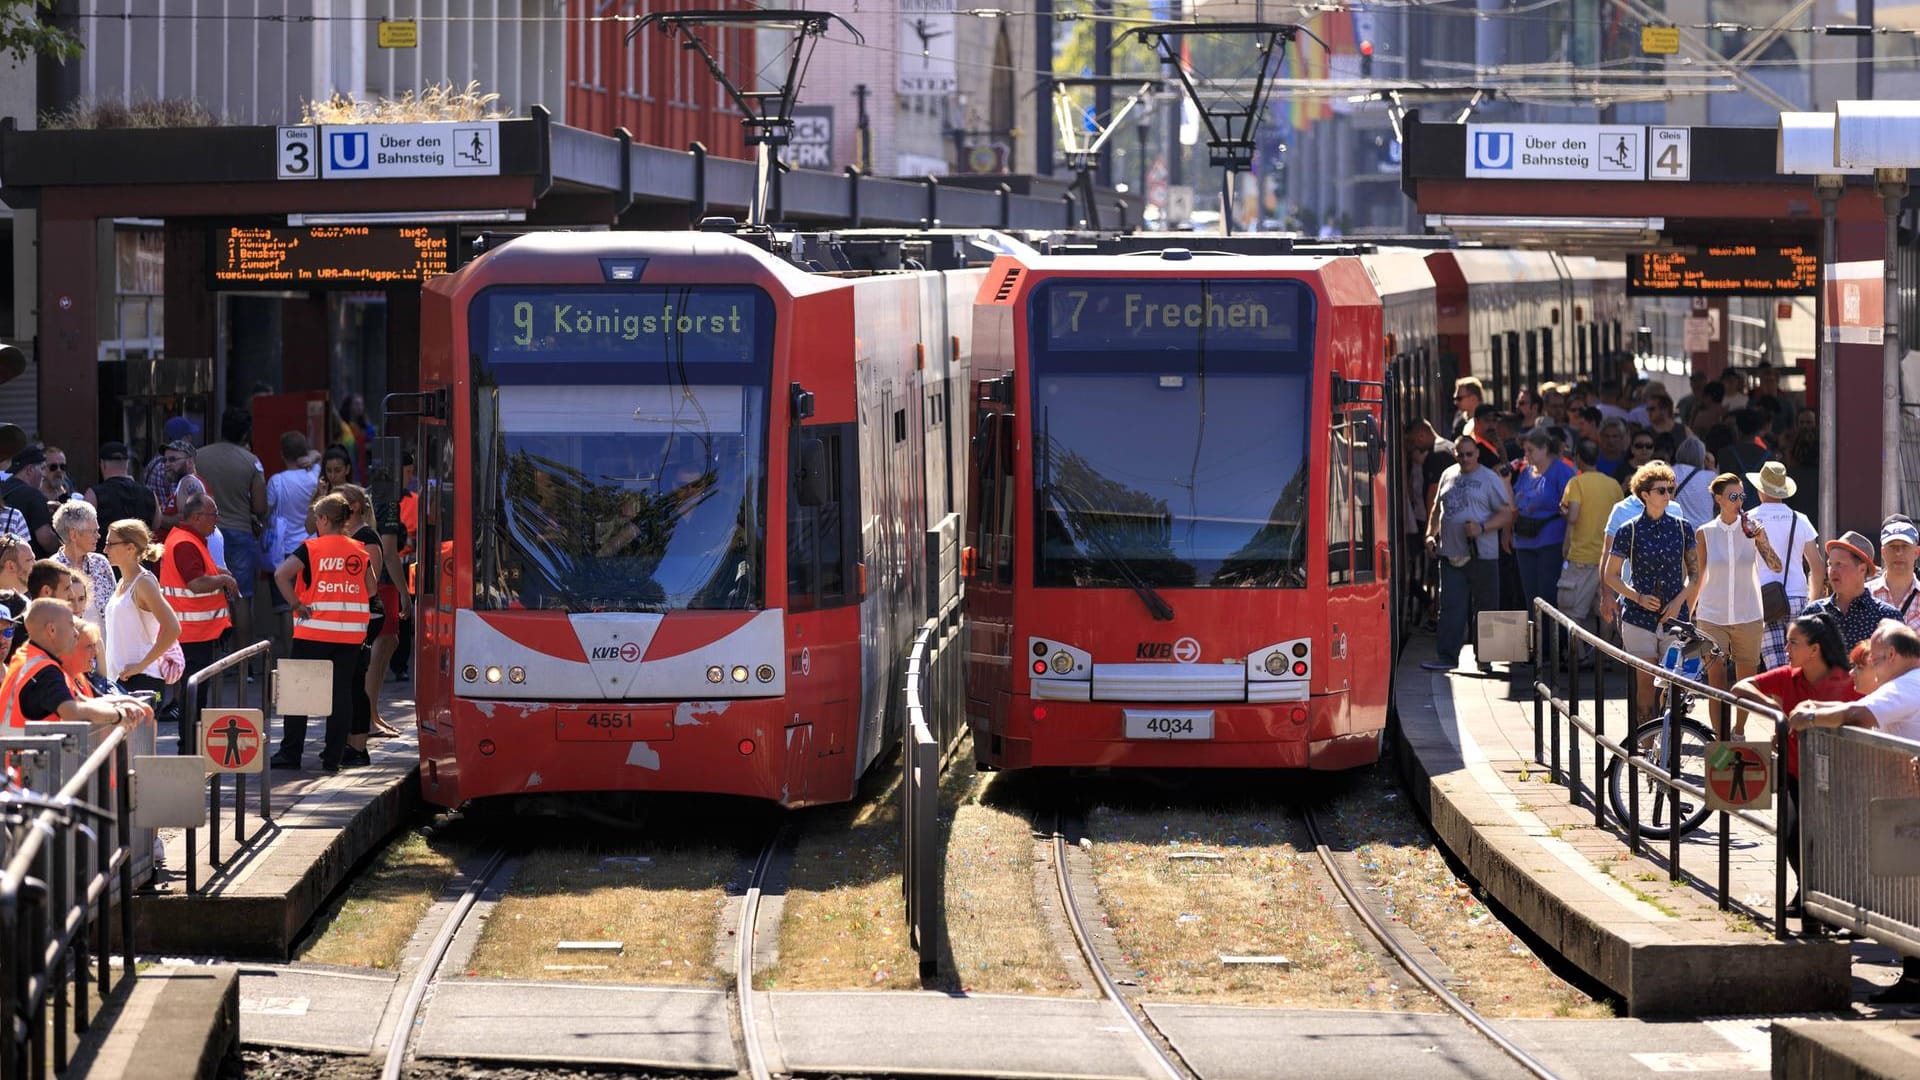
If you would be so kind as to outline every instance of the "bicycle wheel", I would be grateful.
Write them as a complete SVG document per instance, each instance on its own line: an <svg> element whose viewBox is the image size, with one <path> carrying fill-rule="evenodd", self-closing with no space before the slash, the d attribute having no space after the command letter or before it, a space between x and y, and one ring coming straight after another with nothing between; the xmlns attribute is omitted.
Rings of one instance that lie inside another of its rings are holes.
<svg viewBox="0 0 1920 1080"><path fill-rule="evenodd" d="M1628 767L1616 759L1607 770L1608 795L1613 814L1625 826L1632 827L1632 806L1628 784L1636 785L1640 835L1649 839L1668 839L1676 823L1683 835L1698 828L1709 813L1704 801L1684 793L1672 793L1653 775ZM1678 779L1705 790L1706 752L1713 737L1704 726L1688 718L1673 727L1674 734L1680 745ZM1637 748L1635 754L1664 769L1668 766L1668 748L1662 741L1665 718L1657 718L1638 725L1632 733L1632 746Z"/></svg>

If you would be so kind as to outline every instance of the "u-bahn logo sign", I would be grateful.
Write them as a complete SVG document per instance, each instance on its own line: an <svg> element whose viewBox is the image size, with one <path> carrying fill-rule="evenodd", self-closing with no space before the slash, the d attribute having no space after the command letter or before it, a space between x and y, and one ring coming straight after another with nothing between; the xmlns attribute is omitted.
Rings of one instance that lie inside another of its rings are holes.
<svg viewBox="0 0 1920 1080"><path fill-rule="evenodd" d="M1468 151L1465 174L1469 178L1518 179L1611 180L1644 181L1647 177L1646 151L1648 128L1638 125L1525 124L1467 124Z"/></svg>

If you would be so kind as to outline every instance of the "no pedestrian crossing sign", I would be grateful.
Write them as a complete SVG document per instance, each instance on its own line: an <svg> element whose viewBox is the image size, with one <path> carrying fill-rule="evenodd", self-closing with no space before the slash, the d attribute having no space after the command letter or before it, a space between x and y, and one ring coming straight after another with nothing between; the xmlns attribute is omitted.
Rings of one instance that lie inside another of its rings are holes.
<svg viewBox="0 0 1920 1080"><path fill-rule="evenodd" d="M1716 811L1740 810L1764 805L1769 796L1772 771L1771 744L1764 742L1715 741L1709 744L1705 755L1708 809Z"/></svg>
<svg viewBox="0 0 1920 1080"><path fill-rule="evenodd" d="M200 728L200 751L207 764L208 773L258 773L263 771L266 757L263 750L266 739L263 713L257 709L216 709L202 714Z"/></svg>

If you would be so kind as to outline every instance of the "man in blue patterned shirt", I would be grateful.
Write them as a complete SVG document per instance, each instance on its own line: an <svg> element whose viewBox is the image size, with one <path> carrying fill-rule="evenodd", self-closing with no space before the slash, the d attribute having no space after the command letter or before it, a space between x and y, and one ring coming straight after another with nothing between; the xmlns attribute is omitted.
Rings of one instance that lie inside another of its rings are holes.
<svg viewBox="0 0 1920 1080"><path fill-rule="evenodd" d="M1857 531L1851 531L1825 545L1829 595L1808 605L1806 612L1830 612L1838 621L1845 647L1850 651L1855 645L1868 639L1883 619L1902 621L1898 609L1872 596L1866 585L1876 572L1873 542Z"/></svg>

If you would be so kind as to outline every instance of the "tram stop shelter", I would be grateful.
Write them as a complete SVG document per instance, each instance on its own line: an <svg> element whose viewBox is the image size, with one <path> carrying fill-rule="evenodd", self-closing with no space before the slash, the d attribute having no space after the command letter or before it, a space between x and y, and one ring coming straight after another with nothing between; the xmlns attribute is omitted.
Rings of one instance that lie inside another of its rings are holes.
<svg viewBox="0 0 1920 1080"><path fill-rule="evenodd" d="M1821 251L1823 208L1812 177L1776 172L1778 133L1774 128L1653 126L1629 124L1464 124L1423 122L1411 111L1404 126L1403 190L1427 221L1461 237L1506 246L1548 247L1618 254L1655 247L1754 245L1759 248L1804 245L1809 252ZM1878 535L1884 446L1882 412L1882 345L1857 334L1839 334L1834 351L1837 424L1847 437L1821 445L1822 458L1833 460L1838 527ZM1868 177L1849 176L1836 205L1837 263L1882 261L1886 232L1884 205ZM1724 339L1691 356L1695 369L1714 375L1728 364ZM1831 334L1838 319L1822 302L1819 332ZM1738 288L1704 302L1724 306L1726 295L1750 295Z"/></svg>
<svg viewBox="0 0 1920 1080"><path fill-rule="evenodd" d="M624 129L611 137L554 123L539 106L528 118L426 124L25 131L0 120L0 199L37 220L37 305L33 353L40 435L66 448L76 476L94 476L99 443L134 433L155 449L154 432L125 432L124 398L142 392L192 392L208 403L204 423L217 424L220 403L244 398L225 384L225 347L215 298L222 290L280 297L280 390L329 390L325 289L385 292L387 304L387 391L416 389L421 281L458 267L479 232L512 233L544 228L686 229L710 214L743 218L754 182L752 163L636 143ZM806 226L1065 228L1080 215L1064 183L1036 180L1021 185L963 186L961 181L871 179L850 168L841 173L786 170L774 187L771 220ZM102 221L164 223L163 356L134 377L116 370L103 379L102 327L112 325L115 285L114 247L101 242Z"/></svg>

